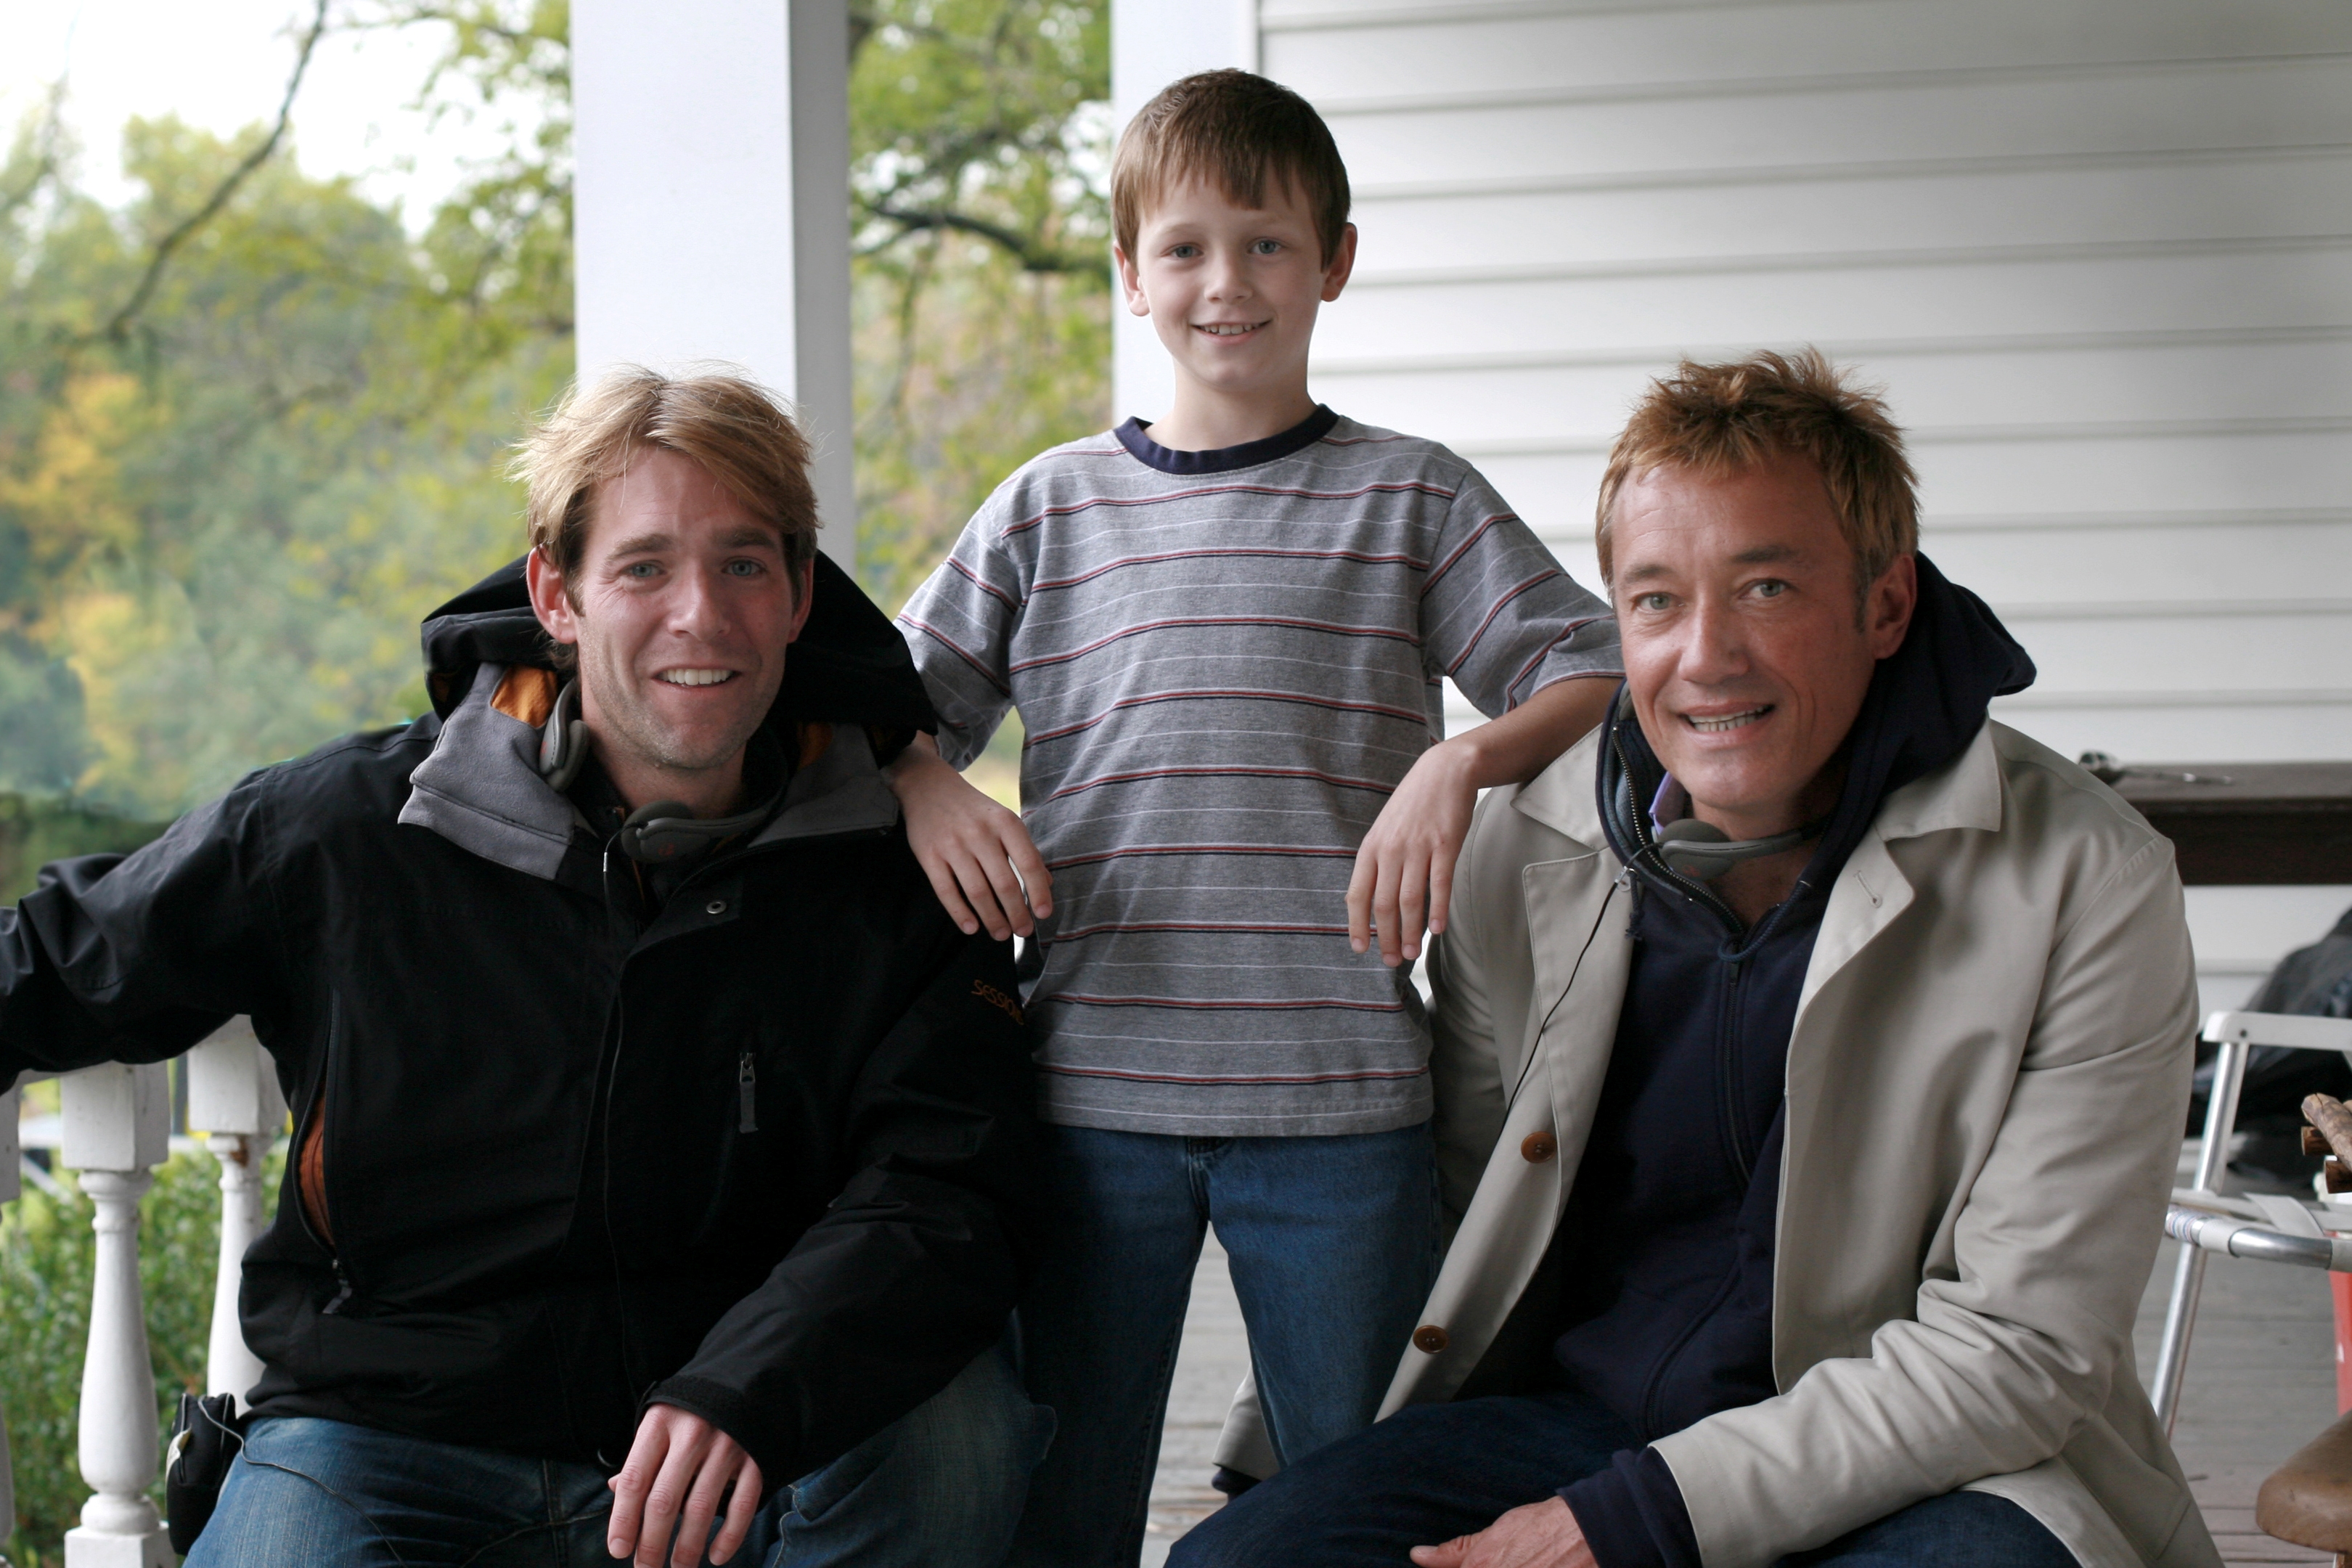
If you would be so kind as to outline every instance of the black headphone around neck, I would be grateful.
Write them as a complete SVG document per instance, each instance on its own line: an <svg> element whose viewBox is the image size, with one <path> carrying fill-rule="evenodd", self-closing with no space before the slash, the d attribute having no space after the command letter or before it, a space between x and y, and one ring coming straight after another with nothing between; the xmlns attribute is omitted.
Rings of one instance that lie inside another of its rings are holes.
<svg viewBox="0 0 2352 1568"><path fill-rule="evenodd" d="M1709 884L1743 861L1779 854L1796 848L1826 827L1826 821L1757 839L1733 840L1721 829L1696 817L1685 817L1660 828L1655 840L1660 857L1670 870L1694 881Z"/></svg>
<svg viewBox="0 0 2352 1568"><path fill-rule="evenodd" d="M683 802L655 801L628 814L615 837L625 857L642 863L659 865L758 827L773 813L782 787L751 810L719 818L697 819ZM564 682L543 730L538 766L542 778L559 793L568 792L593 752L587 724L577 716L581 706L577 678Z"/></svg>
<svg viewBox="0 0 2352 1568"><path fill-rule="evenodd" d="M665 863L758 827L768 818L776 802L773 795L755 809L724 817L707 819L693 818L685 804L673 801L653 802L629 814L617 834L618 847L632 860L652 864Z"/></svg>

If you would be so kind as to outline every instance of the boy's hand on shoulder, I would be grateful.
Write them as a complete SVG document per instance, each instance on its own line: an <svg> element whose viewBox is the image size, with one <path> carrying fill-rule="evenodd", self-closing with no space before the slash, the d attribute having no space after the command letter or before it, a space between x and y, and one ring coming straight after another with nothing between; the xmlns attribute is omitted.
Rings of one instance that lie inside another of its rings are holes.
<svg viewBox="0 0 2352 1568"><path fill-rule="evenodd" d="M1467 750L1450 741L1424 751L1392 794L1360 846L1346 898L1351 948L1360 954L1369 950L1376 935L1381 961L1391 967L1418 959L1423 931L1442 932L1446 925L1454 869L1468 829L1477 790L1476 760Z"/></svg>
<svg viewBox="0 0 2352 1568"><path fill-rule="evenodd" d="M930 737L919 734L885 773L906 815L909 843L948 915L969 935L984 927L995 940L1033 934L1035 921L1051 915L1051 877L1019 816L978 790L940 757Z"/></svg>
<svg viewBox="0 0 2352 1568"><path fill-rule="evenodd" d="M1359 954L1367 951L1375 928L1382 961L1391 967L1418 958L1423 932L1442 933L1447 926L1453 874L1466 836L1479 789L1532 779L1601 721L1615 696L1617 675L1556 680L1503 716L1423 752L1392 794L1360 846L1346 900L1351 946Z"/></svg>

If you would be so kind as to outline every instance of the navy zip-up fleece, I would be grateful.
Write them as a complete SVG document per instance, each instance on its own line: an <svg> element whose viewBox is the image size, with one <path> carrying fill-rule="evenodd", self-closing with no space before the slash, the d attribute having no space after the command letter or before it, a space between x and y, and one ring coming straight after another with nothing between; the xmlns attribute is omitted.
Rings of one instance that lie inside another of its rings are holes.
<svg viewBox="0 0 2352 1568"><path fill-rule="evenodd" d="M1566 1249L1568 1290L1553 1355L1571 1384L1612 1408L1649 1443L1716 1413L1772 1398L1771 1314L1787 1053L1800 993L1833 879L1890 792L1957 759L1982 728L1990 697L2023 689L2034 677L2032 662L1981 602L1918 557L1919 602L1903 646L1877 667L1845 750L1846 781L1814 854L1789 898L1748 929L1708 889L1669 871L1655 854L1651 806L1667 780L1626 700L1621 697L1601 752L1598 788L1612 846L1633 876L1633 952L1625 998L1592 1131L1553 1247ZM1602 1568L1699 1568L1699 1552L1681 1493L1664 1460L1650 1447L1619 1454L1612 1468L1561 1489Z"/></svg>

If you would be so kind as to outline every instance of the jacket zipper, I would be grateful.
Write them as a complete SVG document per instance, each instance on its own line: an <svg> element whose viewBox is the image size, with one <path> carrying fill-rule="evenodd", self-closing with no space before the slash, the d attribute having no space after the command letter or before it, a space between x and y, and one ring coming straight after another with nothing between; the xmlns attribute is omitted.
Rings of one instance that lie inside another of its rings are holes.
<svg viewBox="0 0 2352 1568"><path fill-rule="evenodd" d="M759 1131L756 1117L756 1066L753 1053L747 1050L740 1054L738 1077L739 1108L739 1133L749 1134Z"/></svg>

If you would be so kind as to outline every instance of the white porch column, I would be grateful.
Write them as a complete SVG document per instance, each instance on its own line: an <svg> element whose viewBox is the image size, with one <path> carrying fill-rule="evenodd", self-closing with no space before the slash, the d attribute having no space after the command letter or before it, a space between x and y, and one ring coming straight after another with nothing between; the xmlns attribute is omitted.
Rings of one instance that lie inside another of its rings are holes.
<svg viewBox="0 0 2352 1568"><path fill-rule="evenodd" d="M13 1087L0 1093L0 1205L16 1200L22 1194L18 1165L21 1155L18 1129L20 1104L18 1090ZM0 1531L11 1529L15 1518L12 1462L8 1445L5 1409L0 1409Z"/></svg>
<svg viewBox="0 0 2352 1568"><path fill-rule="evenodd" d="M114 1064L85 1069L62 1078L63 1160L95 1202L96 1259L79 1418L79 1467L94 1494L83 1506L80 1525L65 1535L65 1568L171 1568L175 1560L156 1511L145 1494L157 1476L159 1436L155 1394L139 1281L138 1204L168 1152L171 1104L166 1069L160 1064L134 1066Z"/></svg>
<svg viewBox="0 0 2352 1568"><path fill-rule="evenodd" d="M286 1110L272 1060L255 1037L248 1019L239 1016L194 1049L185 1060L189 1078L189 1125L208 1133L208 1146L219 1163L222 1213L206 1375L206 1392L235 1394L240 1410L263 1368L243 1338L237 1302L243 1257L261 1230L263 1160L284 1121Z"/></svg>
<svg viewBox="0 0 2352 1568"><path fill-rule="evenodd" d="M700 359L735 363L793 400L818 450L814 477L827 552L845 565L855 563L855 496L851 462L846 0L701 0L690 6L650 6L635 0L573 0L572 24L576 154L575 225L577 352L582 374L624 361L670 368Z"/></svg>
<svg viewBox="0 0 2352 1568"><path fill-rule="evenodd" d="M1259 64L1257 0L1111 0L1111 88L1114 121L1122 130L1140 108L1168 84L1185 76L1225 67L1256 71ZM1148 320L1129 314L1114 280L1114 422L1136 416L1152 420L1166 414L1173 389L1172 368Z"/></svg>

